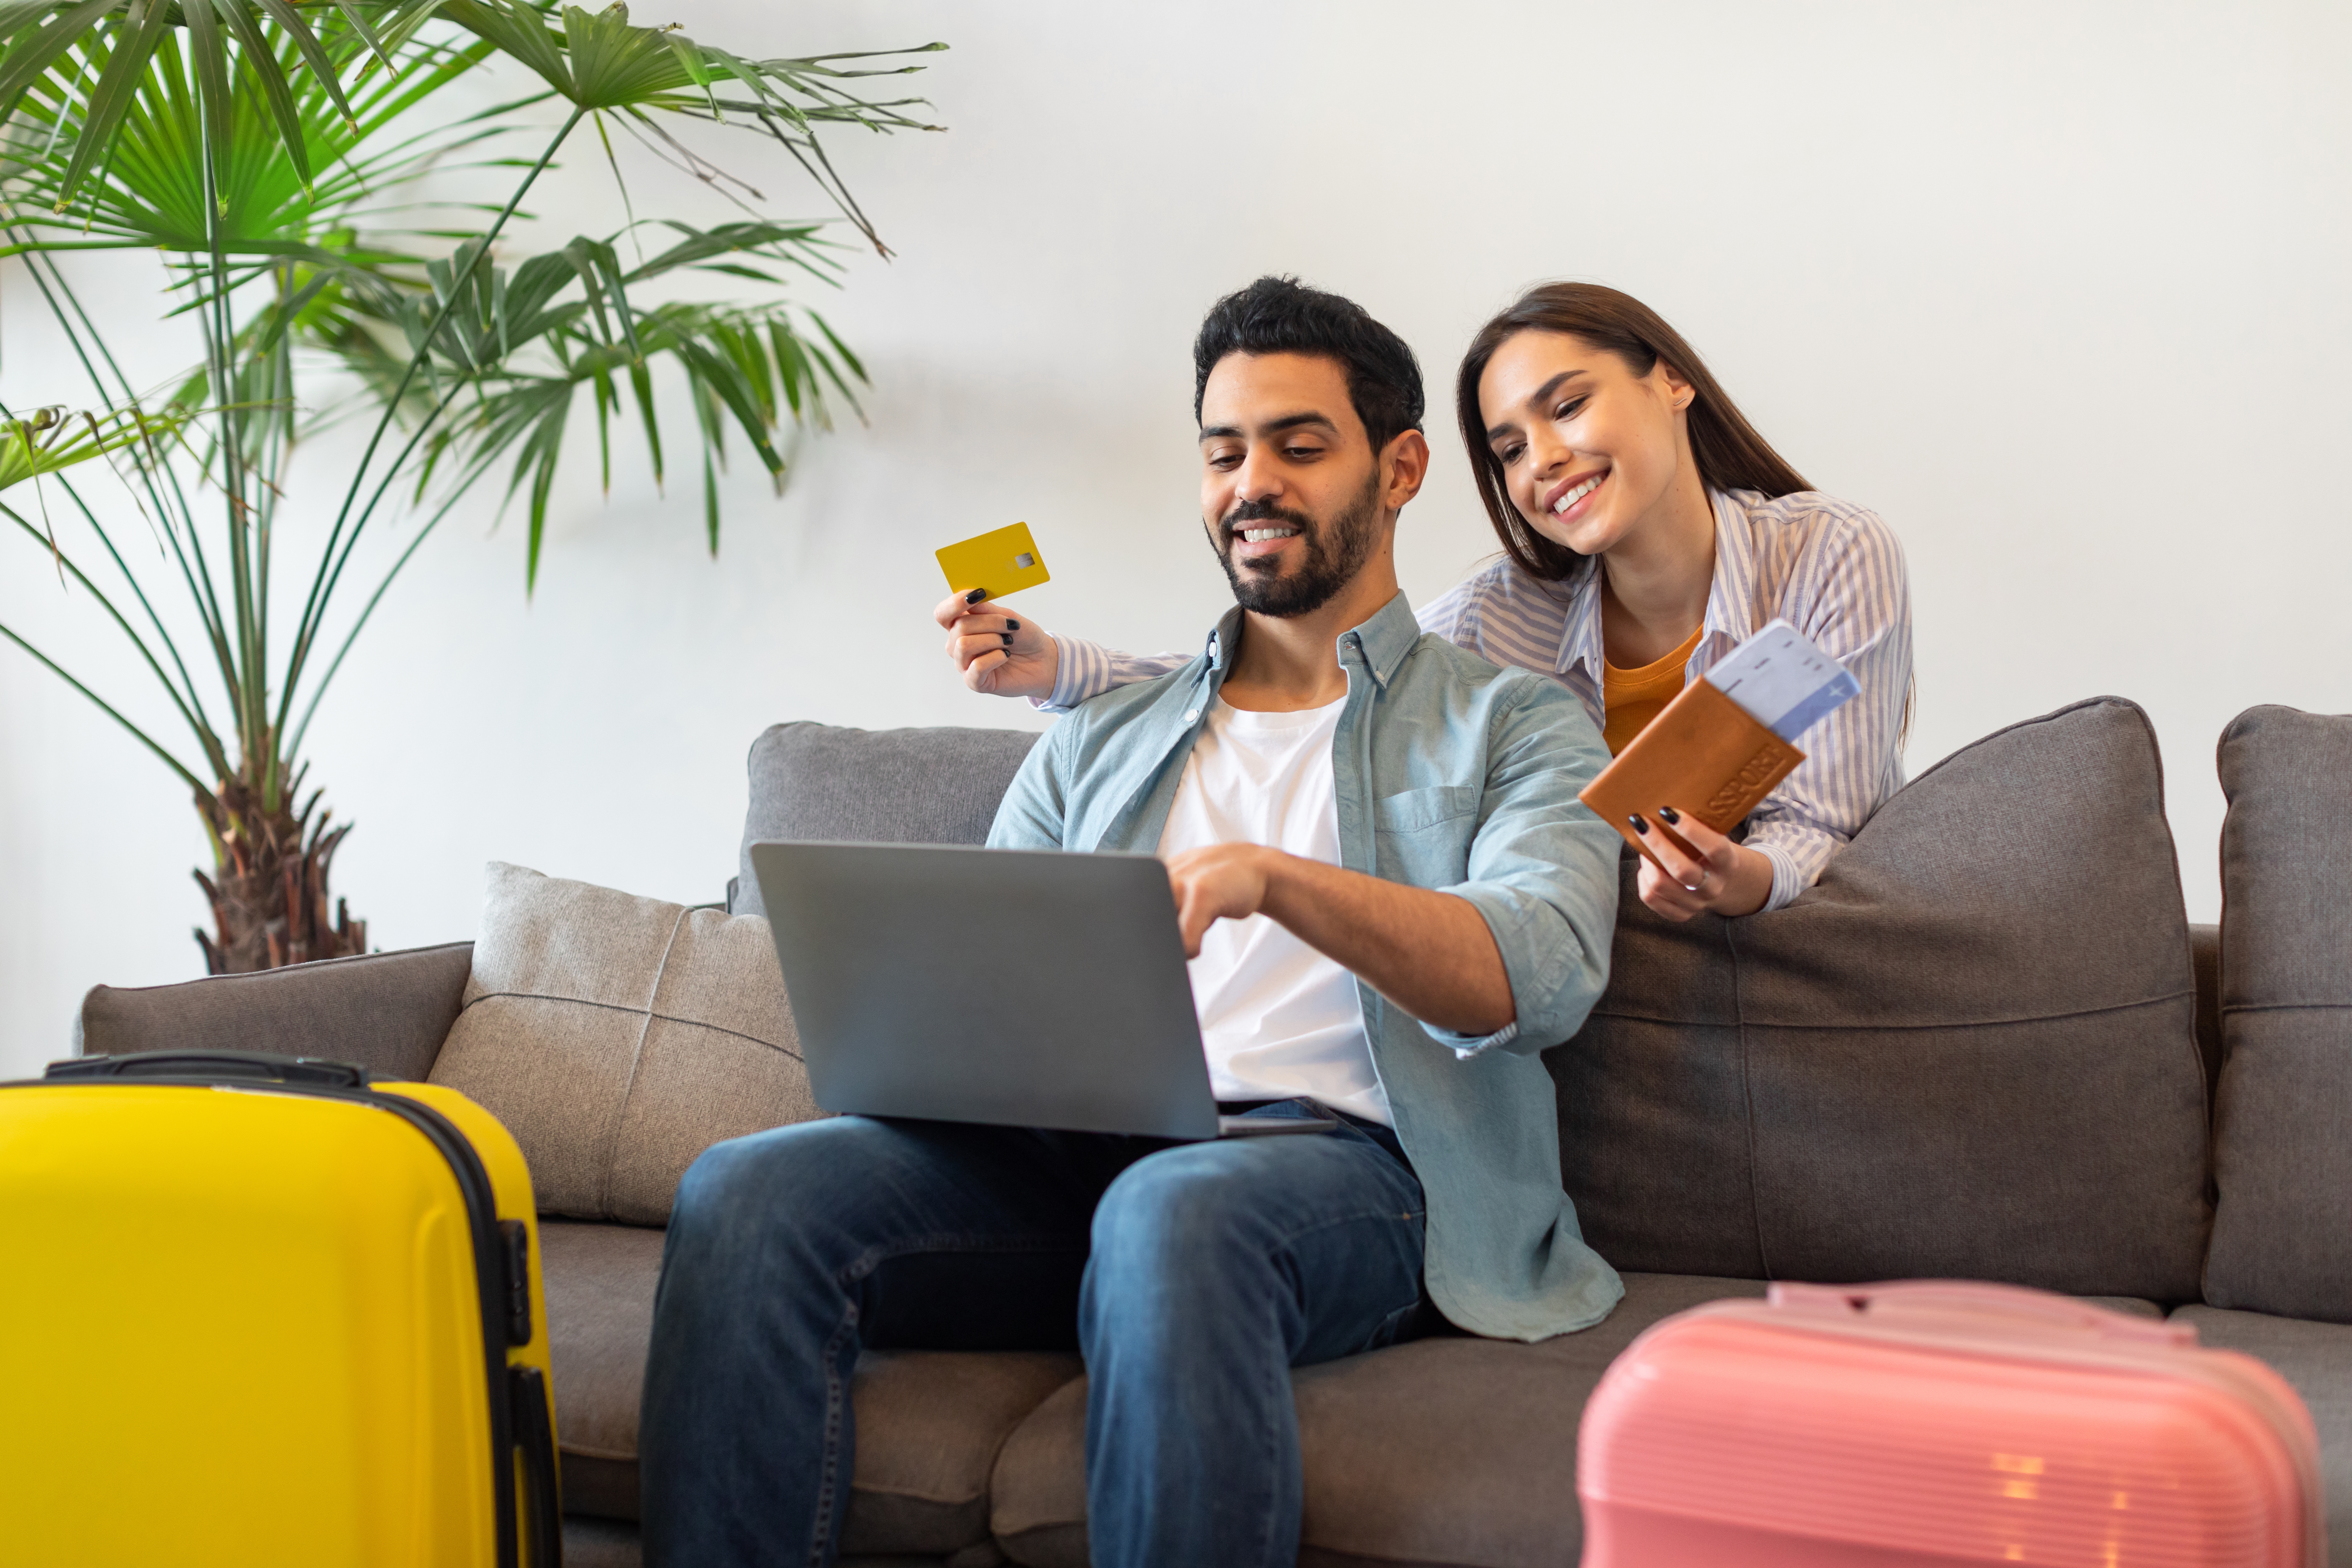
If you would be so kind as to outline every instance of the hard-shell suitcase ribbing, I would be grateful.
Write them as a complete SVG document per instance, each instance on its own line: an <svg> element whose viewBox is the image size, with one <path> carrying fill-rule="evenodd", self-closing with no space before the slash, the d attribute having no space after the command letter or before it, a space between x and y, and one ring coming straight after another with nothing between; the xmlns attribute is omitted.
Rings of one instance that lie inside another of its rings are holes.
<svg viewBox="0 0 2352 1568"><path fill-rule="evenodd" d="M2199 1348L2193 1326L2128 1316L2046 1293L1996 1285L1916 1282L1845 1288L1775 1285L1766 1301L1717 1302L1660 1322L1636 1340L1604 1373L1582 1416L1578 1458L1588 1568L1864 1568L2020 1563L2076 1568L2321 1568L2326 1559L2315 1435L2307 1411L2284 1380L2251 1356Z"/></svg>
<svg viewBox="0 0 2352 1568"><path fill-rule="evenodd" d="M0 1544L8 1563L334 1568L552 1568L562 1553L548 1345L529 1171L513 1140L490 1114L456 1092L423 1084L376 1084L354 1066L254 1055L151 1053L55 1063L45 1079L0 1086Z"/></svg>

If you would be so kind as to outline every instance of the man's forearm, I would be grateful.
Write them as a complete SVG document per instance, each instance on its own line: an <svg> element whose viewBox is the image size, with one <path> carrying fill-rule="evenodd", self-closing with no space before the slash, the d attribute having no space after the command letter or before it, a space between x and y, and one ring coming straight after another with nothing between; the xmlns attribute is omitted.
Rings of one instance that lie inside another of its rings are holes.
<svg viewBox="0 0 2352 1568"><path fill-rule="evenodd" d="M1265 892L1260 910L1362 979L1418 1020L1465 1035L1483 1036L1500 1030L1515 1020L1516 1006L1504 961L1483 916L1466 899L1410 887L1270 849L1265 851Z"/></svg>

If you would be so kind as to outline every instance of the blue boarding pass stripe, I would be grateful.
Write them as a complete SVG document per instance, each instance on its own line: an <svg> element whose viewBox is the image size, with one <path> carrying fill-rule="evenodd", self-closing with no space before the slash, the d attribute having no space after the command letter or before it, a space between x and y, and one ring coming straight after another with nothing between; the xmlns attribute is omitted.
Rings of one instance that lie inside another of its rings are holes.
<svg viewBox="0 0 2352 1568"><path fill-rule="evenodd" d="M1817 722L1860 694L1860 687L1852 675L1840 668L1835 675L1779 718L1770 727L1775 734L1783 741L1793 743Z"/></svg>

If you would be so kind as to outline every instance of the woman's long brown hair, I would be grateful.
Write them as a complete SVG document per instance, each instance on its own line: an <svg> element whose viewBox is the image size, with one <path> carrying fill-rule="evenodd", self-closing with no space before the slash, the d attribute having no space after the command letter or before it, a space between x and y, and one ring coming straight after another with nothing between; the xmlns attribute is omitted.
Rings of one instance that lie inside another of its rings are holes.
<svg viewBox="0 0 2352 1568"><path fill-rule="evenodd" d="M1596 284L1563 282L1535 287L1482 327L1465 355L1457 378L1457 415L1480 499L1503 547L1521 568L1541 581L1560 581L1576 574L1587 558L1535 532L1508 499L1501 463L1486 440L1477 387L1492 355L1509 339L1529 331L1566 334L1618 355L1636 376L1645 375L1663 359L1696 393L1686 416L1691 448L1701 480L1710 489L1753 489L1773 498L1812 488L1748 422L1681 335L1646 305L1618 290Z"/></svg>

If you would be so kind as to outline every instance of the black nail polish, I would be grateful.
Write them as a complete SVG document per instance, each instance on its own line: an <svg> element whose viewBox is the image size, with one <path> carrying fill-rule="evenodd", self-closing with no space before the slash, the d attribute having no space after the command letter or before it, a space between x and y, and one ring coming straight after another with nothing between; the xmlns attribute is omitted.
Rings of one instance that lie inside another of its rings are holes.
<svg viewBox="0 0 2352 1568"><path fill-rule="evenodd" d="M1001 634L1004 646L1009 647L1013 645L1014 639L1013 634L1009 632Z"/></svg>
<svg viewBox="0 0 2352 1568"><path fill-rule="evenodd" d="M1678 814L1671 807L1661 807L1658 813L1659 817L1669 826L1678 826L1681 819Z"/></svg>
<svg viewBox="0 0 2352 1568"><path fill-rule="evenodd" d="M1630 814L1629 821L1638 834L1645 836L1649 832L1648 825L1639 814Z"/></svg>
<svg viewBox="0 0 2352 1568"><path fill-rule="evenodd" d="M1015 633L1021 629L1022 624L1016 619L1007 619L1007 629Z"/></svg>
<svg viewBox="0 0 2352 1568"><path fill-rule="evenodd" d="M975 588L965 594L965 601L968 605L979 603L988 596L986 588Z"/></svg>

